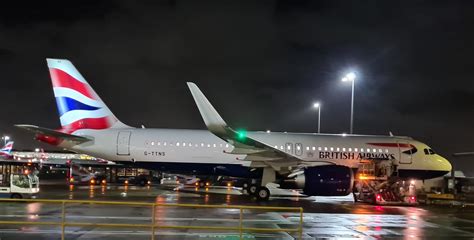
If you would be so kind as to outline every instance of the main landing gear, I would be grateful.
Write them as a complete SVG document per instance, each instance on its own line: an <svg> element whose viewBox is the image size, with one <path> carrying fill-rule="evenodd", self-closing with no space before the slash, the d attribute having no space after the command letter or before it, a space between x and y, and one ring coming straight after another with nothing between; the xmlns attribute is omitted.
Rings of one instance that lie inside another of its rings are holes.
<svg viewBox="0 0 474 240"><path fill-rule="evenodd" d="M275 181L275 171L273 168L267 167L269 168L264 168L262 179L260 180L253 179L243 184L243 190L242 190L244 195L248 195L256 197L257 200L261 201L265 201L269 200L271 194L269 189L266 186L267 184Z"/></svg>

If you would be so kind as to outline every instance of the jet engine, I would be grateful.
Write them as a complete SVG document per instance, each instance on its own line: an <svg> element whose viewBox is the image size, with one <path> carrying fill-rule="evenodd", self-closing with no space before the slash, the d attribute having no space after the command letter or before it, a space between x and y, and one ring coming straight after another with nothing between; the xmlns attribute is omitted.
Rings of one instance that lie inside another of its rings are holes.
<svg viewBox="0 0 474 240"><path fill-rule="evenodd" d="M311 196L345 196L352 192L352 188L354 183L354 178L353 171L349 167L337 165L324 165L326 166L308 167L302 173L291 179L285 179L280 184L280 188L289 189L302 189L304 194Z"/></svg>

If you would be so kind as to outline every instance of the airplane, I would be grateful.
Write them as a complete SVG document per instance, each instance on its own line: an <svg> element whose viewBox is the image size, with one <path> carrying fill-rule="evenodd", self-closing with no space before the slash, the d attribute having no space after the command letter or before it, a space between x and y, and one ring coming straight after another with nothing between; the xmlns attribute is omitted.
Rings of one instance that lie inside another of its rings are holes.
<svg viewBox="0 0 474 240"><path fill-rule="evenodd" d="M12 159L13 157L11 153L13 146L14 142L12 141L10 141L6 143L2 149L0 149L0 158L5 159Z"/></svg>
<svg viewBox="0 0 474 240"><path fill-rule="evenodd" d="M34 133L35 139L58 147L124 164L171 173L181 173L187 175L214 175L247 178L248 182L243 187L260 200L268 200L271 194L266 184L278 182L284 187L286 180L294 180L292 187L302 188L303 193L310 196L343 196L351 193L359 165L364 161L389 162L394 166L391 173L401 178L427 179L444 175L452 169L449 161L432 151L428 145L408 137L332 134L263 132L239 131L229 127L195 84L187 83L208 130L168 129L137 128L131 127L119 121L70 61L65 59L47 59L61 124L61 128L56 130L30 125L20 124L16 126ZM431 151L425 155L424 149Z"/></svg>

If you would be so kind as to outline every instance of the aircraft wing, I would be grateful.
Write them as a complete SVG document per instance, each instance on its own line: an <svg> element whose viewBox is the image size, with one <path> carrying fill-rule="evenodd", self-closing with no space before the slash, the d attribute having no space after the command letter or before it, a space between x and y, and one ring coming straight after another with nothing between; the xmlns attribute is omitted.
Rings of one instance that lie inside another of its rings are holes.
<svg viewBox="0 0 474 240"><path fill-rule="evenodd" d="M295 156L289 154L248 136L243 132L237 131L229 127L212 105L196 85L189 81L187 84L203 119L208 129L215 135L231 144L235 148L230 152L226 152L232 154L241 154L247 156L243 159L238 159L244 161L252 161L252 166L260 167L271 166L278 171L282 168L296 166L300 164L302 160Z"/></svg>
<svg viewBox="0 0 474 240"><path fill-rule="evenodd" d="M16 127L35 133L37 138L42 137L40 138L46 139L50 141L70 141L79 144L86 142L91 141L91 139L81 136L79 136L71 134L64 133L54 130L40 127L32 125L19 124L14 126L16 126Z"/></svg>

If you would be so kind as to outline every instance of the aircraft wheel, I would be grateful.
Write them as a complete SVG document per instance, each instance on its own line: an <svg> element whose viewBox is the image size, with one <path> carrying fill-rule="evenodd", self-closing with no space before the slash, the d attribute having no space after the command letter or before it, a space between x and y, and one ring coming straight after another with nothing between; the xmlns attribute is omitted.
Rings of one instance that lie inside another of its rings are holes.
<svg viewBox="0 0 474 240"><path fill-rule="evenodd" d="M255 184L251 184L249 188L248 189L249 194L252 195L256 195L258 188L259 187Z"/></svg>
<svg viewBox="0 0 474 240"><path fill-rule="evenodd" d="M268 188L263 186L264 187L259 187L257 191L257 194L256 195L258 200L261 201L266 201L268 200L270 196L270 192Z"/></svg>

